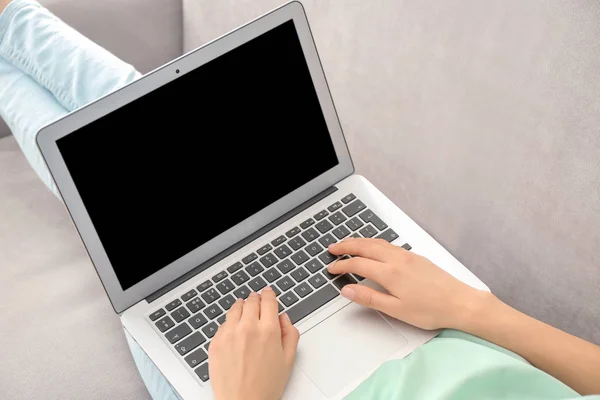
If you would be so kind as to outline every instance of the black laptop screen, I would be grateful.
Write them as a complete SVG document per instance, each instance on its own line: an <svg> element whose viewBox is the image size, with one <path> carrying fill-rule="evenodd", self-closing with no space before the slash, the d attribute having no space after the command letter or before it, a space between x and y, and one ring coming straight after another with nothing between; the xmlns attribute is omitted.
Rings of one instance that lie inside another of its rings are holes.
<svg viewBox="0 0 600 400"><path fill-rule="evenodd" d="M291 20L57 141L58 147L123 289L130 287L335 166L338 162L294 24Z"/></svg>

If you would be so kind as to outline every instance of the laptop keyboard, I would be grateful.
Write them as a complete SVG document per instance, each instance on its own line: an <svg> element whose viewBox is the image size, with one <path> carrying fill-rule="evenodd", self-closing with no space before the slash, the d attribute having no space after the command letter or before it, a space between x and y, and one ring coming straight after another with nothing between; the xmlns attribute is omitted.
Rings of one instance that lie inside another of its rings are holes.
<svg viewBox="0 0 600 400"><path fill-rule="evenodd" d="M218 328L225 320L225 314L238 298L246 299L252 291L257 292L270 284L278 298L279 312L287 312L293 324L298 322L339 296L341 290L345 285L362 281L364 277L349 274L335 275L329 273L325 267L338 258L326 250L330 244L338 242L348 236L369 238L376 237L391 242L399 237L392 229L353 194L349 194L325 209L236 262L199 285L150 314L149 318L164 335L167 340L203 382L209 381L208 364L208 347ZM410 250L411 246L405 243L404 248Z"/></svg>

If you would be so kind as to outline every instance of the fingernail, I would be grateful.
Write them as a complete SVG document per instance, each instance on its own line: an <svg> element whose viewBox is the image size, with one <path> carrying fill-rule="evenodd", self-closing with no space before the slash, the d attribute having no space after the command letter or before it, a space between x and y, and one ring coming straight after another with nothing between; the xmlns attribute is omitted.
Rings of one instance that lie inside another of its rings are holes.
<svg viewBox="0 0 600 400"><path fill-rule="evenodd" d="M328 249L334 248L333 247L337 244L335 243L331 244L328 246Z"/></svg>
<svg viewBox="0 0 600 400"><path fill-rule="evenodd" d="M245 301L241 298L239 298L235 301L239 303Z"/></svg>
<svg viewBox="0 0 600 400"><path fill-rule="evenodd" d="M261 290L265 291L273 291L273 290L270 286L267 286Z"/></svg>
<svg viewBox="0 0 600 400"><path fill-rule="evenodd" d="M290 323L291 323L291 321L287 313L282 313L284 314L281 314L286 321Z"/></svg>
<svg viewBox="0 0 600 400"><path fill-rule="evenodd" d="M341 291L342 296L350 300L354 300L356 296L356 292L353 288L346 286Z"/></svg>
<svg viewBox="0 0 600 400"><path fill-rule="evenodd" d="M258 293L254 292L251 292L249 296L253 296L254 297L258 296Z"/></svg>

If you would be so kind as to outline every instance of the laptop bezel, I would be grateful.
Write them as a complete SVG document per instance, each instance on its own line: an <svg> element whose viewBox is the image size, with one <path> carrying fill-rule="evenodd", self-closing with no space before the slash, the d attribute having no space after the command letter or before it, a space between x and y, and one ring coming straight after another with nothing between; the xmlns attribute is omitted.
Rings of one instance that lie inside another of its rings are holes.
<svg viewBox="0 0 600 400"><path fill-rule="evenodd" d="M73 112L41 129L36 138L38 146L96 270L115 311L120 313L229 247L345 178L353 173L354 169L341 127L302 5L295 0L270 12L149 73L140 79L84 107ZM125 290L121 286L57 146L57 140L69 134L138 98L178 78L238 46L290 20L294 22L339 162L336 166L255 214Z"/></svg>

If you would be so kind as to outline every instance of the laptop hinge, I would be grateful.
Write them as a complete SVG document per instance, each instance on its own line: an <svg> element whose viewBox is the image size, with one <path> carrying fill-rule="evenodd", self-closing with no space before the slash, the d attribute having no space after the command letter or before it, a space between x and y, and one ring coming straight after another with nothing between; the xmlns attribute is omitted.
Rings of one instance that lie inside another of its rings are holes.
<svg viewBox="0 0 600 400"><path fill-rule="evenodd" d="M332 186L298 206L272 222L240 241L221 252L180 277L169 283L144 299L150 303L192 278L241 248L303 211L324 198L337 191L337 187Z"/></svg>

